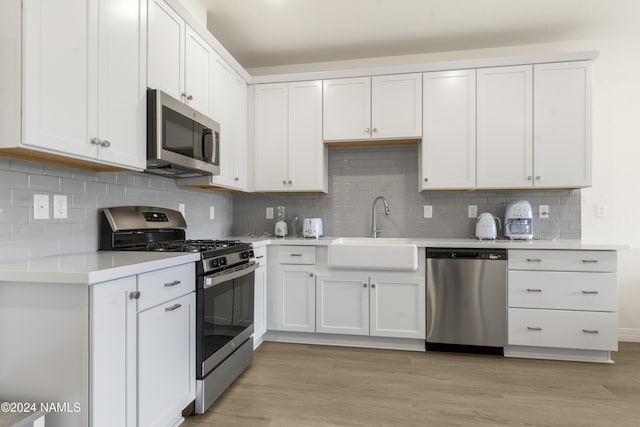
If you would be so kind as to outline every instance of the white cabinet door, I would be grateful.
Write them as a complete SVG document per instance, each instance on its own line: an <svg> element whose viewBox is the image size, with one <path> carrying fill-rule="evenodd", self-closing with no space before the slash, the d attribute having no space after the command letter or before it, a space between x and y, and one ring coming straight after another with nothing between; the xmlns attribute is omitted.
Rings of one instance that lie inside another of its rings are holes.
<svg viewBox="0 0 640 427"><path fill-rule="evenodd" d="M318 275L316 282L316 332L355 335L369 335L369 276L347 275L341 274L339 278L329 275Z"/></svg>
<svg viewBox="0 0 640 427"><path fill-rule="evenodd" d="M425 279L420 277L412 278L401 278L391 275L370 275L370 336L425 339L426 335L426 308Z"/></svg>
<svg viewBox="0 0 640 427"><path fill-rule="evenodd" d="M97 135L105 145L98 148L98 159L113 163L144 169L146 161L145 138L146 86L143 69L145 61L142 36L145 27L140 28L140 2L127 0L99 0L98 43L98 122Z"/></svg>
<svg viewBox="0 0 640 427"><path fill-rule="evenodd" d="M420 190L441 189L473 189L476 184L476 70L457 70L452 71L424 73L423 78L424 96L423 125L424 129L421 147L421 169Z"/></svg>
<svg viewBox="0 0 640 427"><path fill-rule="evenodd" d="M184 91L185 35L185 21L163 0L149 0L148 7L148 22L147 83L148 87L162 90L177 99L181 99Z"/></svg>
<svg viewBox="0 0 640 427"><path fill-rule="evenodd" d="M531 187L533 182L532 137L532 65L520 66L477 69L477 188L520 188Z"/></svg>
<svg viewBox="0 0 640 427"><path fill-rule="evenodd" d="M261 247L254 250L258 267L255 271L254 313L254 348L258 346L262 341L262 337L267 332L267 270L266 247Z"/></svg>
<svg viewBox="0 0 640 427"><path fill-rule="evenodd" d="M90 413L91 425L95 427L126 426L132 427L137 426L136 382L137 378L136 347L137 343L136 300L129 297L130 293L137 290L136 276L95 285L90 287L90 369L90 393L91 400Z"/></svg>
<svg viewBox="0 0 640 427"><path fill-rule="evenodd" d="M276 312L274 312L276 327L275 329L284 331L315 332L315 266L311 265L280 265L279 282L275 284L275 295L278 300L277 305Z"/></svg>
<svg viewBox="0 0 640 427"><path fill-rule="evenodd" d="M220 145L219 149L220 167L220 174L211 178L211 183L223 186L228 186L232 185L233 179L233 141L235 128L233 122L234 109L233 108L233 83L232 70L224 60L216 54L213 55L212 76L212 106L211 117L220 124Z"/></svg>
<svg viewBox="0 0 640 427"><path fill-rule="evenodd" d="M97 146L91 143L91 139L97 136L97 53L97 46L92 43L96 40L98 13L95 2L88 2L35 0L23 2L23 133L23 140L25 144L79 156L96 158Z"/></svg>
<svg viewBox="0 0 640 427"><path fill-rule="evenodd" d="M327 192L327 149L322 140L322 81L309 81L305 82L289 83L288 88L288 168L287 191L320 191Z"/></svg>
<svg viewBox="0 0 640 427"><path fill-rule="evenodd" d="M371 77L355 78L323 80L323 140L359 140L371 138Z"/></svg>
<svg viewBox="0 0 640 427"><path fill-rule="evenodd" d="M187 25L185 37L185 69L184 73L185 77L184 88L185 97L184 99L188 105L208 116L211 116L211 79L213 58L212 49L192 28Z"/></svg>
<svg viewBox="0 0 640 427"><path fill-rule="evenodd" d="M371 135L373 139L410 138L420 138L422 134L422 74L406 74L379 76L371 77Z"/></svg>
<svg viewBox="0 0 640 427"><path fill-rule="evenodd" d="M195 397L195 292L179 297L138 314L138 426L171 425L176 421L176 417Z"/></svg>
<svg viewBox="0 0 640 427"><path fill-rule="evenodd" d="M287 151L288 137L288 88L286 83L277 83L273 84L263 84L255 86L255 117L254 128L255 136L254 141L255 167L255 191L282 191L286 188L288 165Z"/></svg>
<svg viewBox="0 0 640 427"><path fill-rule="evenodd" d="M592 61L578 61L562 63L538 64L534 66L534 126L533 130L534 140L534 187L545 188L587 187L591 185L592 152L591 141L591 85Z"/></svg>
<svg viewBox="0 0 640 427"><path fill-rule="evenodd" d="M232 78L233 120L233 170L231 187L235 189L246 191L248 186L247 178L248 174L248 130L247 119L248 111L247 84L241 77L234 72Z"/></svg>

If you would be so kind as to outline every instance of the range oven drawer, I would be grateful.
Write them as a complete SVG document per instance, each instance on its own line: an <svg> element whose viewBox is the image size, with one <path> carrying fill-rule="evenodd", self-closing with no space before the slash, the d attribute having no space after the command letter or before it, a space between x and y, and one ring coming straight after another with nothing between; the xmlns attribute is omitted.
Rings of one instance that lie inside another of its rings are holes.
<svg viewBox="0 0 640 427"><path fill-rule="evenodd" d="M138 312L186 294L195 290L195 263L186 264L159 270L148 273L142 274L138 276L138 289L140 293L140 297L138 301Z"/></svg>

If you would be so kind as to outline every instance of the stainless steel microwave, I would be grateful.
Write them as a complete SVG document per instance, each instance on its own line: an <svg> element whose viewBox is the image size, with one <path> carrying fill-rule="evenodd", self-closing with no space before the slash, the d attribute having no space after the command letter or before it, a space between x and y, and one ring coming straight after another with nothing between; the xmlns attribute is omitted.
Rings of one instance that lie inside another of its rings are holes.
<svg viewBox="0 0 640 427"><path fill-rule="evenodd" d="M180 101L157 89L147 89L147 167L146 172L169 177L180 178L214 175L220 174L219 156L220 125L209 117L197 111Z"/></svg>

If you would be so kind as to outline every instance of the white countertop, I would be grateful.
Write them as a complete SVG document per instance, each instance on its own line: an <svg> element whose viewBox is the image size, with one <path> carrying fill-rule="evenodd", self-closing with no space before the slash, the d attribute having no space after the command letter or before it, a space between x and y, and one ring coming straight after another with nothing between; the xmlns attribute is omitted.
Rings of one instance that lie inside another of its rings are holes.
<svg viewBox="0 0 640 427"><path fill-rule="evenodd" d="M625 250L630 248L624 245L591 243L586 243L579 240L498 240L493 241L470 238L415 238L409 237L408 240L419 247L429 247L440 248L444 247L459 248L476 248L535 249L576 250ZM339 237L334 237L328 236L317 239L266 237L235 236L230 238L241 240L241 241L251 243L256 247L268 245L278 245L325 246L330 244Z"/></svg>
<svg viewBox="0 0 640 427"><path fill-rule="evenodd" d="M195 261L201 258L199 253L139 252L98 251L75 254L45 257L19 261L0 263L0 281L79 284L93 284L160 269Z"/></svg>

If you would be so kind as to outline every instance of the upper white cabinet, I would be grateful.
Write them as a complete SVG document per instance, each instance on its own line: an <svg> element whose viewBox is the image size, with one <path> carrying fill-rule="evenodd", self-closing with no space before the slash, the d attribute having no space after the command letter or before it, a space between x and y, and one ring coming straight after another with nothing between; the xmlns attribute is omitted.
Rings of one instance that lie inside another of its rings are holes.
<svg viewBox="0 0 640 427"><path fill-rule="evenodd" d="M453 71L423 73L423 136L420 148L420 190L443 189L473 189L476 185L476 70L457 70Z"/></svg>
<svg viewBox="0 0 640 427"><path fill-rule="evenodd" d="M521 66L489 68L477 70L477 188L518 188L531 187L533 180L533 137L532 133L533 125L532 109L533 105L533 70L531 65Z"/></svg>
<svg viewBox="0 0 640 427"><path fill-rule="evenodd" d="M542 188L567 187L586 187L591 185L592 167L591 114L591 85L592 61L575 61L577 62L538 64L534 65L534 108L533 142L534 150L533 160L534 178L534 186Z"/></svg>
<svg viewBox="0 0 640 427"><path fill-rule="evenodd" d="M422 134L422 74L400 74L394 75L326 80L323 83L323 137L325 141L381 140L400 139L413 139L420 138Z"/></svg>
<svg viewBox="0 0 640 427"><path fill-rule="evenodd" d="M2 49L1 62L14 64L2 78L2 89L9 87L19 88L22 81L22 95L7 99L0 113L16 120L2 127L0 144L7 155L30 159L98 170L110 170L107 165L142 170L145 164L144 129L145 120L144 43L145 30L138 1L102 0L65 6L55 2L36 0L22 2L22 11L11 2L3 2L0 7L2 15L11 16L14 25L3 28L3 40L22 49Z"/></svg>
<svg viewBox="0 0 640 427"><path fill-rule="evenodd" d="M254 183L254 191L299 192L327 192L327 152L322 140L322 81L305 81L292 83L281 83L258 85L254 86L254 133L253 137L255 178Z"/></svg>
<svg viewBox="0 0 640 427"><path fill-rule="evenodd" d="M149 0L148 19L148 58L147 83L148 87L162 90L175 98L183 101L204 114L209 115L211 108L211 72L213 50L185 21L180 15L163 0Z"/></svg>
<svg viewBox="0 0 640 427"><path fill-rule="evenodd" d="M571 62L482 69L477 71L477 188L568 188L591 186L591 75L592 65L590 61Z"/></svg>

